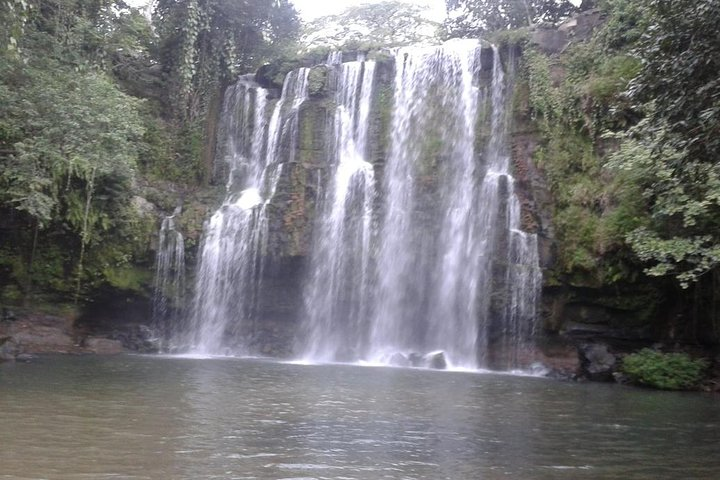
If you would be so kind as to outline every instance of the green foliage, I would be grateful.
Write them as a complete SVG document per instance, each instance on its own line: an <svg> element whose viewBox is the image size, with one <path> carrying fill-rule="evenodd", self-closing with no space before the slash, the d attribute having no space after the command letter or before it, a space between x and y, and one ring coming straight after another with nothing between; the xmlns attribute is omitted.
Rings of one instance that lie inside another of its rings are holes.
<svg viewBox="0 0 720 480"><path fill-rule="evenodd" d="M501 48L523 46L527 43L530 37L530 29L526 27L518 28L506 30L498 30L492 33L489 38L489 41Z"/></svg>
<svg viewBox="0 0 720 480"><path fill-rule="evenodd" d="M656 265L647 269L646 273L653 276L662 276L674 273L683 288L687 288L691 282L695 281L702 275L713 269L720 261L720 247L715 243L710 235L690 237L675 237L668 239L661 238L654 232L646 228L639 228L628 234L628 240L640 259L647 262L653 261Z"/></svg>
<svg viewBox="0 0 720 480"><path fill-rule="evenodd" d="M605 131L625 128L632 120L624 91L640 69L640 61L627 53L611 50L603 41L606 27L602 27L590 40L572 45L559 57L551 57L531 48L525 51L523 63L527 85L528 113L540 130L544 141L534 156L537 162L545 171L555 200L554 221L559 244L559 272L572 278L593 276L594 282L609 283L632 280L631 257L627 240L628 233L646 224L647 218L642 191L634 173L608 166L605 151L613 151L619 140L601 135Z"/></svg>
<svg viewBox="0 0 720 480"><path fill-rule="evenodd" d="M182 167L174 156L175 145L171 127L162 119L146 111L143 117L144 134L142 143L139 145L138 158L139 169L146 175L160 179L176 180L183 177L183 171Z"/></svg>
<svg viewBox="0 0 720 480"><path fill-rule="evenodd" d="M685 164L687 170L678 174L674 165L683 156L678 152L673 152L667 147L660 156L654 149L657 140L650 134L645 135L640 132L648 132L648 120L644 120L629 132L620 136L622 142L619 149L610 156L609 167L633 179L647 219L644 223L626 234L628 242L641 260L653 264L645 271L651 276L674 275L683 287L687 287L701 276L710 271L720 262L720 250L717 239L713 234L720 224L717 213L720 188L720 178L717 166L695 162Z"/></svg>
<svg viewBox="0 0 720 480"><path fill-rule="evenodd" d="M553 84L551 77L551 62L550 58L534 50L528 50L523 58L529 90L529 99L532 110L531 113L534 118L540 120L546 128L549 128L549 124L557 118L562 116L561 93Z"/></svg>
<svg viewBox="0 0 720 480"><path fill-rule="evenodd" d="M685 353L663 353L649 349L644 349L636 353L627 356L623 359L622 370L633 382L665 390L684 390L696 388L704 377L708 364L704 359L693 359Z"/></svg>
<svg viewBox="0 0 720 480"><path fill-rule="evenodd" d="M400 1L384 1L377 3L350 7L340 14L321 17L305 26L302 42L305 49L324 47L347 51L367 51L380 47L400 46L416 43L436 43L439 24L427 19L423 8Z"/></svg>
<svg viewBox="0 0 720 480"><path fill-rule="evenodd" d="M680 0L672 2L665 0L644 0L649 16L649 25L638 49L644 60L643 68L631 91L635 100L653 103L650 119L655 128L660 128L658 140L683 154L688 161L715 163L720 146L720 138L717 127L720 123L720 82L716 74L720 69L720 3L714 0Z"/></svg>
<svg viewBox="0 0 720 480"><path fill-rule="evenodd" d="M630 81L636 77L640 70L641 66L641 61L635 57L623 54L606 57L591 74L587 86L587 91L588 95L598 102L603 103L613 102L618 96L624 92Z"/></svg>
<svg viewBox="0 0 720 480"><path fill-rule="evenodd" d="M0 284L5 298L28 301L50 294L59 302L73 296L85 298L104 286L142 291L149 287L148 275L142 274L152 262L148 257L150 243L157 230L156 219L135 197L139 185L148 190L148 181L168 185L169 180L194 185L202 181L204 172L202 159L206 149L206 120L222 87L240 70L250 69L275 52L291 45L300 26L290 1L169 0L157 2L153 26L142 13L119 0L8 0L0 2L0 223Z"/></svg>
<svg viewBox="0 0 720 480"><path fill-rule="evenodd" d="M299 24L294 7L288 0L280 0L269 2L265 0L253 0L242 2L231 0L159 0L156 5L152 20L159 34L160 58L163 69L169 80L166 92L166 103L173 116L187 126L204 119L211 96L239 72L255 67L271 52L281 49L294 41L299 30Z"/></svg>
<svg viewBox="0 0 720 480"><path fill-rule="evenodd" d="M130 291L141 293L145 292L153 283L152 272L146 268L139 268L127 265L121 265L119 266L109 267L103 270L104 278L110 286L121 290Z"/></svg>
<svg viewBox="0 0 720 480"><path fill-rule="evenodd" d="M488 32L526 27L542 22L549 22L553 23L567 17L576 9L571 2L564 0L445 0L448 16L444 26L448 37L479 37Z"/></svg>
<svg viewBox="0 0 720 480"><path fill-rule="evenodd" d="M0 209L9 222L5 226L9 234L2 241L4 272L2 284L12 279L26 301L40 292L52 292L66 300L74 292L80 292L108 279L103 273L101 257L125 264L139 257L138 243L145 245L145 238L138 241L131 202L139 151L148 149L143 142L146 120L142 117L143 102L120 91L111 73L116 60L146 54L150 32L147 22L138 13L111 1L86 3L78 0L57 0L53 2L31 3L23 34L18 40L19 54L0 54L0 107L3 112L0 128Z"/></svg>
<svg viewBox="0 0 720 480"><path fill-rule="evenodd" d="M622 265L624 261L622 253L627 225L635 219L636 212L634 203L625 200L620 194L629 190L603 169L603 162L587 136L556 124L547 132L548 140L536 153L535 161L544 169L554 198L554 223L559 244L558 267L564 274L575 275L581 272L592 273L596 282L610 283L628 278L619 278L616 273L627 271Z"/></svg>
<svg viewBox="0 0 720 480"><path fill-rule="evenodd" d="M613 157L612 164L615 169L627 172L635 178L641 190L648 222L627 234L628 241L639 258L648 264L647 273L654 276L672 275L685 288L720 266L720 168L717 163L717 153L720 149L718 126L720 122L720 83L717 79L720 51L720 4L710 0L670 2L657 0L645 0L632 7L644 15L641 24L646 25L645 33L638 42L636 54L643 58L642 68L629 89L629 96L645 118L619 138L622 146Z"/></svg>
<svg viewBox="0 0 720 480"><path fill-rule="evenodd" d="M717 161L720 106L720 83L717 78L719 52L720 4L711 1L607 0L599 3L607 17L588 42L573 41L563 53L549 57L528 47L525 52L516 113L526 115L542 140L534 156L547 175L554 200L553 217L557 242L557 263L551 275L564 283L583 285L635 284L642 272L652 277L668 277L680 287L693 289L686 293L675 292L680 317L692 319L693 329L702 330L707 342L717 330L717 283L720 273L720 168ZM643 283L669 289L673 284L644 278ZM691 330L678 322L678 337Z"/></svg>
<svg viewBox="0 0 720 480"><path fill-rule="evenodd" d="M126 191L133 174L137 142L143 134L142 122L138 114L139 101L120 93L103 73L90 71L80 73L65 67L51 58L34 57L30 62L4 64L0 67L5 88L0 99L6 113L5 120L16 128L17 140L13 146L14 152L0 168L0 181L3 187L0 200L29 215L42 225L46 225L57 215L62 215L73 228L78 231L85 189L92 177L96 177L99 195L96 199L99 203L117 201L118 188Z"/></svg>
<svg viewBox="0 0 720 480"><path fill-rule="evenodd" d="M377 99L375 109L379 132L383 132L378 137L373 156L371 161L375 166L384 163L385 154L389 146L391 131L392 116L393 96L393 91L391 86L387 85L380 87L377 91Z"/></svg>
<svg viewBox="0 0 720 480"><path fill-rule="evenodd" d="M3 22L0 22L0 49L7 50L7 52L18 52L18 43L24 31L24 28L30 6L26 0L5 0L0 5L0 18L3 18Z"/></svg>
<svg viewBox="0 0 720 480"><path fill-rule="evenodd" d="M607 51L611 52L624 51L634 48L646 30L649 17L648 16L645 1L622 0L603 0L600 4L600 8L607 17L605 25L597 36L600 41Z"/></svg>

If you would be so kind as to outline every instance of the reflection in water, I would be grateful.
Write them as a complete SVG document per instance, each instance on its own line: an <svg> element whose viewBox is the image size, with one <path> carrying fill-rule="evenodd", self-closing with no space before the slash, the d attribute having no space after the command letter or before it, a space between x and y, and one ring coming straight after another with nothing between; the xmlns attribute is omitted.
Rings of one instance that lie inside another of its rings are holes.
<svg viewBox="0 0 720 480"><path fill-rule="evenodd" d="M305 366L232 359L192 359L122 356L111 358L48 358L33 364L0 365L0 410L2 417L0 460L0 478L102 479L373 479L603 479L716 478L720 463L716 450L720 439L720 407L712 397L656 392L603 385L559 383L535 378L332 365Z"/></svg>

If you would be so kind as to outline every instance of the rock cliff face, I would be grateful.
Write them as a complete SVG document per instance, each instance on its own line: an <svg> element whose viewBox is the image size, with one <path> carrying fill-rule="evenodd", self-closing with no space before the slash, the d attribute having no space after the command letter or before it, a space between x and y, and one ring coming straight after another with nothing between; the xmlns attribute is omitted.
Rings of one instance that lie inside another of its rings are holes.
<svg viewBox="0 0 720 480"><path fill-rule="evenodd" d="M536 151L547 141L529 115L527 86L520 68L522 53L518 47L503 47L499 57L506 70L516 70L509 142L515 193L520 201L522 230L537 235L540 261L544 280L540 304L541 328L537 329L537 346L521 353L526 359L535 359L566 375L575 376L591 357L577 352L603 352L603 363L612 364L608 356L656 342L684 338L681 332L675 338L672 311L656 286L643 281L610 286L599 283L590 275L586 278L568 275L560 270L557 259L563 245L558 242L553 222L556 205L543 170L535 161ZM319 200L331 184L333 171L330 151L334 104L332 78L326 65L309 66L307 98L299 108L297 141L280 143L279 152L283 159L287 159L277 183L277 190L267 208L268 232L267 245L263 253L264 268L257 300L257 312L250 344L254 353L275 356L292 355L303 305L303 289L307 278L314 234L318 223ZM377 183L382 184L390 144L395 64L391 56L377 55L368 136L369 161L373 166ZM549 55L556 55L565 50L570 43L587 39L596 25L602 20L597 12L591 12L563 25L557 30L539 29L531 35L530 45ZM219 204L222 195L218 190L186 204L178 223L190 241L188 286L193 284L193 272L203 221ZM438 173L442 160L440 152L427 148L428 154L423 160L422 190L417 205L418 215L433 219ZM282 65L271 65L260 70L254 79L268 91L271 102L277 100L281 86L278 82L284 73ZM492 74L493 51L490 47L481 49L481 69L478 76L481 82L488 82ZM480 152L489 140L478 121L475 149ZM216 184L223 185L226 173L217 158L214 170ZM426 226L428 236L437 236L439 225L429 220ZM383 207L382 198L376 198L375 223L379 222ZM553 69L554 81L560 82L564 73L560 67ZM666 309L667 321L657 321L661 309ZM188 301L184 314L189 315L191 306ZM606 372L594 378L607 378Z"/></svg>
<svg viewBox="0 0 720 480"><path fill-rule="evenodd" d="M332 78L326 65L310 67L308 75L308 97L299 108L297 141L280 143L279 154L285 163L277 183L277 190L267 208L268 230L267 248L263 253L264 266L250 346L254 353L276 356L288 356L292 353L303 307L303 290L308 274L308 263L318 219L319 200L331 184L333 169L330 151L334 105ZM554 270L557 246L553 225L553 200L542 171L533 160L534 152L543 140L527 116L523 104L522 78L518 78L515 87L511 134L509 139L516 194L520 199L522 229L538 236L538 247L545 280L541 304L542 328L538 329L540 349L522 353L526 360L535 358L568 375L575 374L580 364L574 345L589 339L650 340L651 334L636 316L649 306L633 294L621 295L603 290L602 286L575 284L560 278ZM369 160L373 165L377 183L381 185L389 148L395 66L393 57L377 58L368 134ZM442 163L441 152L428 148L420 181L423 186L416 207L419 217L426 217L426 236L437 237L439 225L431 221L435 216L438 169ZM494 56L491 48L482 48L479 81L490 82ZM506 70L517 70L521 51L513 47L503 49L499 58ZM478 122L475 150L482 151L489 140L482 119ZM227 173L216 159L215 171L216 183L220 184ZM259 83L271 87L278 87L262 76L272 69L264 68L256 77ZM377 198L375 211L379 218L382 214L382 198ZM503 310L501 302L491 304L491 312ZM182 227L198 232L199 226L186 224ZM270 90L270 97L277 98L280 91ZM503 273L497 270L495 277L503 277ZM502 301L500 297L494 296L493 302ZM568 32L563 32L563 39L567 40Z"/></svg>
<svg viewBox="0 0 720 480"><path fill-rule="evenodd" d="M14 311L3 309L0 319L0 362L17 360L22 361L29 361L37 354L95 354L108 355L121 353L126 351L122 340L97 336L86 330L76 327L71 319L28 312L24 310Z"/></svg>
<svg viewBox="0 0 720 480"><path fill-rule="evenodd" d="M542 165L537 164L538 152L553 141L530 115L528 79L520 76L515 93L512 144L513 163L518 184L518 193L522 199L524 228L538 234L539 253L544 274L541 313L544 335L549 344L538 343L563 357L570 352L578 368L587 378L608 379L615 364L605 357L621 354L659 342L667 344L699 342L697 325L692 329L687 321L684 328L678 325L683 294L666 283L644 277L640 265L634 265L634 273L618 275L619 281L606 274L600 257L596 266L584 269L566 269L558 259L573 256L573 245L558 237L554 221L562 207L554 196ZM603 23L603 15L597 10L588 10L554 28L540 26L530 33L526 50L545 59L549 67L549 82L556 86L565 83L567 52L591 38L593 31ZM600 376L594 369L599 368L590 358L598 357L597 352L603 352L603 365L612 363ZM601 162L602 152L609 148L605 145L592 145L600 153L596 161ZM571 157L580 157L581 152L565 152ZM603 182L602 178L592 178L589 182ZM706 335L703 341L713 343L713 339ZM578 364L577 349L583 362ZM713 328L699 327L709 333Z"/></svg>
<svg viewBox="0 0 720 480"><path fill-rule="evenodd" d="M293 70L284 86L282 95L257 85L273 86L259 73L254 82L244 76L226 95L215 166L216 183L229 174L227 197L212 219L213 253L203 248L203 265L209 265L206 253L221 262L258 261L254 289L237 288L233 295L249 297L253 305L219 296L220 312L211 305L199 308L205 294L215 295L237 276L230 270L217 271L227 282L205 281L189 314L194 330L204 329L206 311L213 316L212 343L207 343L202 335L179 341L187 345L228 345L251 353L288 354L304 309L310 278L318 275L317 265L309 269L309 257L317 259L318 233L330 212L326 203L333 198L342 159L360 155L379 193L365 193L370 205L364 258L384 266L367 265L383 278L407 249L416 252L403 265L416 273L404 281L408 289L387 277L395 296L419 297L396 311L392 317L418 317L401 329L413 338L407 341L430 348L425 330L467 310L467 324L483 325L481 332L476 327L468 334L479 342L507 346L507 329L499 319L527 315L517 295L533 295L535 284L525 293L514 292L511 276L526 275L519 266L535 238L520 232L512 177L508 176L505 134L512 79L516 61L515 52L498 53L493 47L479 48L471 41L435 49L411 49L398 56L379 56L370 62L330 63ZM363 152L339 157L342 112L358 108L359 86L348 90L346 75L364 76ZM215 254L223 247L224 235L239 228L259 242L252 253ZM335 296L350 298L357 283L347 280L357 262L341 260L355 251L332 256L350 270L339 277ZM474 252L466 263L476 267L461 285L442 294L442 288L465 266L454 263L470 249ZM259 193L259 219L254 220L244 202L251 191ZM405 212L399 220L408 223L400 230L386 223L390 208ZM398 319L374 319L369 312L363 316L365 336L376 322L384 324ZM492 355L478 361L469 347L461 353L468 365L489 362ZM388 235L395 235L398 251L382 258ZM386 173L391 155L406 174ZM409 122L407 135L401 135L391 122ZM332 308L340 318L348 304L342 299ZM394 96L419 95L416 107L409 96L403 104ZM385 191L406 190L392 201ZM225 320L231 317L244 327L230 328ZM411 72L399 80L396 73L398 66ZM511 358L501 354L496 363L510 365ZM466 300L446 298L459 296L459 289L467 290ZM202 267L201 278L218 276ZM366 307L376 301L369 297L361 301ZM413 197L409 203L400 205L403 196ZM530 317L521 323L532 329ZM409 158L397 149L412 151ZM445 272L432 272L433 265ZM237 341L219 341L230 336Z"/></svg>

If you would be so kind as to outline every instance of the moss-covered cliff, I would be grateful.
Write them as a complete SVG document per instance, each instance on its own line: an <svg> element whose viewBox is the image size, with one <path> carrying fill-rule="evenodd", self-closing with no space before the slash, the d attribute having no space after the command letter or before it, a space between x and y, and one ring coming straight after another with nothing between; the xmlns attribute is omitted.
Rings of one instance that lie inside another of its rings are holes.
<svg viewBox="0 0 720 480"><path fill-rule="evenodd" d="M712 314L701 303L714 297L715 285L701 282L686 290L669 280L645 276L644 266L627 243L627 233L643 223L642 194L622 171L611 168L609 159L618 148L617 134L639 120L623 94L641 66L624 45L607 47L614 25L608 26L607 13L592 9L554 28L541 27L497 36L504 68L514 73L510 143L516 192L522 206L522 229L537 234L543 271L541 357L566 371L578 368L574 346L587 342L606 342L614 352L624 352L655 343L717 345L719 330ZM283 167L275 195L268 208L269 230L258 316L258 351L279 356L289 353L303 299L303 285L322 193L330 186L331 170L328 148L334 102L328 69L319 57L276 61L261 68L256 77L259 84L277 91L286 72L299 66L311 67L309 97L299 110L297 143L281 145ZM206 178L215 170L213 184L201 189L161 180L151 172L134 187L133 209L123 211L124 226L113 240L89 250L86 264L103 274L85 282L84 323L109 330L124 322L149 323L154 250L160 219L181 205L178 228L186 236L190 286L204 222L222 201L223 174L208 164L204 161ZM67 280L79 246L60 238L48 238L13 227L12 215L2 219L17 245L43 244L43 249L13 250L6 246L0 252L2 275L0 304L21 304L32 264L32 279L46 304L68 303L72 287ZM377 62L369 132L369 158L381 183L389 146L393 99L394 59L384 53L369 53ZM432 208L435 185L443 154L433 128L428 128L424 143L421 177L423 195L414 214L422 216ZM486 81L492 68L492 49L483 48L479 82ZM481 152L487 140L486 115L480 114L477 127L476 150ZM219 108L210 108L207 137L216 138ZM209 141L194 153L207 160L216 156L215 141ZM440 227L427 223L428 236ZM442 122L440 107L437 122Z"/></svg>

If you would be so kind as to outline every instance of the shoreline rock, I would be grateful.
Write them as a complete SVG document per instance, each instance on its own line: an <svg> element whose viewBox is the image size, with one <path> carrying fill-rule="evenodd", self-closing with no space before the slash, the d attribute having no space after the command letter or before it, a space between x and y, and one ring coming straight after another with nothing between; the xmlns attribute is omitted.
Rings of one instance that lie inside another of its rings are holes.
<svg viewBox="0 0 720 480"><path fill-rule="evenodd" d="M72 320L67 318L49 315L33 313L17 314L13 321L5 320L0 321L0 361L30 361L35 355L52 354L87 354L108 355L122 353L126 351L121 342L101 336L90 336L85 332L75 327Z"/></svg>

